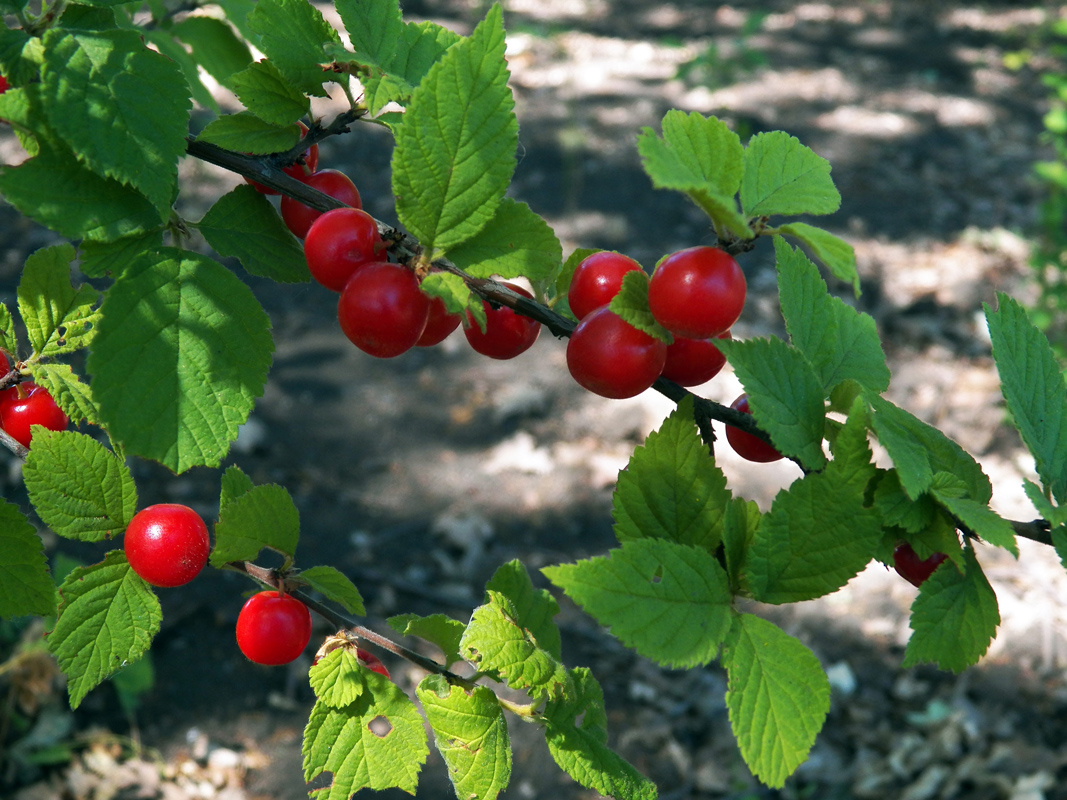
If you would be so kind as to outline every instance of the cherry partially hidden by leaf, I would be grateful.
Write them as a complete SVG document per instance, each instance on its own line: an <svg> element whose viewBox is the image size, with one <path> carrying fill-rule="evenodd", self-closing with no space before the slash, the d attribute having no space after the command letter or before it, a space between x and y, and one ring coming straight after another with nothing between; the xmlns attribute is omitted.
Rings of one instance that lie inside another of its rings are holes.
<svg viewBox="0 0 1067 800"><path fill-rule="evenodd" d="M32 436L32 425L40 425L52 431L61 431L67 428L69 420L65 413L61 410L47 390L31 382L25 382L0 392L0 426L13 438L25 447L30 447Z"/></svg>
<svg viewBox="0 0 1067 800"><path fill-rule="evenodd" d="M459 313L450 313L440 297L431 297L428 318L424 331L416 343L417 347L429 347L440 343L461 325L462 317Z"/></svg>
<svg viewBox="0 0 1067 800"><path fill-rule="evenodd" d="M921 586L948 557L945 553L936 552L926 559L921 559L910 544L906 542L900 542L894 549L893 557L895 570L904 578L917 587Z"/></svg>
<svg viewBox="0 0 1067 800"><path fill-rule="evenodd" d="M168 588L185 585L194 579L206 565L210 551L208 530L202 518L191 508L178 504L157 504L143 509L134 516L124 533L124 552L133 571L151 585Z"/></svg>
<svg viewBox="0 0 1067 800"><path fill-rule="evenodd" d="M386 679L391 678L390 672L380 660L373 654L361 648L356 647L356 653L358 661L370 670L384 676Z"/></svg>
<svg viewBox="0 0 1067 800"><path fill-rule="evenodd" d="M667 346L666 362L661 376L686 387L697 386L710 380L721 371L727 359L714 343L714 339L731 339L731 334L729 330L712 339L690 339L682 337L675 337L674 342Z"/></svg>
<svg viewBox="0 0 1067 800"><path fill-rule="evenodd" d="M621 288L624 277L629 272L642 270L641 265L627 256L611 251L602 251L589 255L578 264L572 276L568 292L568 303L573 314L580 320L596 309L611 302Z"/></svg>
<svg viewBox="0 0 1067 800"><path fill-rule="evenodd" d="M290 595L268 590L254 595L247 600L239 613L236 629L236 637L238 645L244 655L253 662L265 665L280 665L290 663L301 655L310 640L312 625L310 613L305 605Z"/></svg>
<svg viewBox="0 0 1067 800"><path fill-rule="evenodd" d="M744 459L759 463L767 463L783 459L783 454L770 444L751 434L732 426L726 425L726 436L729 443L736 453ZM742 394L731 404L731 408L745 414L751 414L747 394Z"/></svg>
<svg viewBox="0 0 1067 800"><path fill-rule="evenodd" d="M493 307L486 303L486 328L484 333L469 312L466 312L465 336L471 346L476 352L494 359L505 360L513 358L529 349L537 339L541 328L540 322L519 314L505 306ZM532 299L533 295L521 286L506 282L501 284L527 298Z"/></svg>
<svg viewBox="0 0 1067 800"><path fill-rule="evenodd" d="M361 198L357 188L350 178L339 170L325 169L301 179L304 183L328 195L350 207L358 209L362 208ZM287 226L294 235L302 239L307 235L312 225L324 212L312 208L287 195L282 197L280 208L281 215Z"/></svg>
<svg viewBox="0 0 1067 800"><path fill-rule="evenodd" d="M583 318L570 337L566 352L567 364L572 377L583 387L601 396L614 399L633 397L649 388L662 372L666 356L667 346L664 342L629 324L606 306L601 306Z"/></svg>
<svg viewBox="0 0 1067 800"><path fill-rule="evenodd" d="M302 160L283 168L283 172L296 179L303 181L308 176L316 172L319 158L319 144L315 144L305 150L303 155ZM259 192L266 195L278 195L278 191L253 180L246 176L245 180ZM308 132L308 127L302 122L297 121L303 138Z"/></svg>

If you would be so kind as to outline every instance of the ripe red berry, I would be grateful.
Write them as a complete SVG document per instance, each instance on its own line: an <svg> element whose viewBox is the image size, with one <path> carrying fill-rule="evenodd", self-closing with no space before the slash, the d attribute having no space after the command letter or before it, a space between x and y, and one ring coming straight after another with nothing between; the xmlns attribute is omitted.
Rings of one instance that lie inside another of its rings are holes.
<svg viewBox="0 0 1067 800"><path fill-rule="evenodd" d="M662 376L683 386L697 386L708 381L720 372L726 362L726 358L714 344L712 339L690 339L676 336L674 342L667 346L666 360ZM731 332L727 331L714 338L723 339L731 339Z"/></svg>
<svg viewBox="0 0 1067 800"><path fill-rule="evenodd" d="M732 327L740 316L745 302L746 286L744 275L734 259L722 250L704 246L679 251L667 257L656 268L650 280L649 291L649 306L652 314L658 322L674 334L686 338L705 339L717 336Z"/></svg>
<svg viewBox="0 0 1067 800"><path fill-rule="evenodd" d="M298 180L305 180L307 176L316 172L319 156L319 144L314 144L303 153L303 164L299 161L287 167L283 168L283 172ZM278 191L255 181L245 176L246 182L250 184L259 192L266 195L278 195ZM308 133L308 127L302 122L298 122L302 137Z"/></svg>
<svg viewBox="0 0 1067 800"><path fill-rule="evenodd" d="M449 313L443 301L438 297L431 297L429 312L426 326L415 346L426 347L438 344L454 331L460 325L462 318L460 314Z"/></svg>
<svg viewBox="0 0 1067 800"><path fill-rule="evenodd" d="M4 93L11 87L7 80L4 76L0 76L0 94Z"/></svg>
<svg viewBox="0 0 1067 800"><path fill-rule="evenodd" d="M464 333L472 348L477 352L491 358L503 360L514 358L531 347L539 335L541 324L537 321L516 313L510 308L502 306L496 308L486 305L486 328L484 334L468 311ZM533 295L523 287L510 283L502 284L519 294L532 299Z"/></svg>
<svg viewBox="0 0 1067 800"><path fill-rule="evenodd" d="M608 304L619 291L626 273L633 271L641 271L642 267L638 262L624 255L609 251L602 251L589 255L578 264L572 276L568 294L568 303L576 318L580 320L597 308Z"/></svg>
<svg viewBox="0 0 1067 800"><path fill-rule="evenodd" d="M325 169L301 179L308 185L354 208L362 208L360 195L356 187L349 177L338 170ZM307 234L315 220L321 216L323 212L314 209L288 196L283 196L280 205L281 216L292 233L302 240Z"/></svg>
<svg viewBox="0 0 1067 800"><path fill-rule="evenodd" d="M606 306L602 306L583 318L572 334L568 343L566 356L570 373L581 386L601 396L616 399L632 397L649 388L663 371L667 347L665 343L629 324Z"/></svg>
<svg viewBox="0 0 1067 800"><path fill-rule="evenodd" d="M294 597L274 591L264 591L254 595L247 600L239 614L236 627L236 637L238 645L244 655L253 662L265 665L280 665L290 663L301 655L310 640L312 628L311 616L306 606Z"/></svg>
<svg viewBox="0 0 1067 800"><path fill-rule="evenodd" d="M926 559L921 559L909 543L901 542L894 550L893 557L895 570L903 577L917 587L921 586L948 557L945 553L936 552Z"/></svg>
<svg viewBox="0 0 1067 800"><path fill-rule="evenodd" d="M784 456L771 445L755 436L732 426L726 425L726 437L731 446L739 456L753 462L766 463L781 460ZM731 404L731 408L746 414L750 413L747 395L743 393Z"/></svg>
<svg viewBox="0 0 1067 800"><path fill-rule="evenodd" d="M379 254L385 247L373 218L361 209L351 208L338 208L324 213L313 222L305 237L304 246L305 257L312 276L323 286L340 293L355 270L362 265L380 260Z"/></svg>
<svg viewBox="0 0 1067 800"><path fill-rule="evenodd" d="M370 670L382 675L387 678L391 678L390 672L380 660L373 654L361 648L356 647L357 660Z"/></svg>
<svg viewBox="0 0 1067 800"><path fill-rule="evenodd" d="M201 517L189 507L178 504L159 504L145 508L133 517L124 535L124 550L131 568L148 583L158 587L176 587L188 583L199 574L207 562L210 551L210 542L207 528Z"/></svg>
<svg viewBox="0 0 1067 800"><path fill-rule="evenodd" d="M68 417L58 406L48 391L32 382L25 382L0 392L0 425L8 434L25 447L30 447L32 435L31 425L40 425L52 431L65 430L69 423Z"/></svg>
<svg viewBox="0 0 1067 800"><path fill-rule="evenodd" d="M400 355L414 346L426 328L431 299L421 291L415 273L403 265L385 262L375 262L361 266L352 276L341 293L338 306L338 319L345 334L355 345L368 354L381 358L388 358Z"/></svg>

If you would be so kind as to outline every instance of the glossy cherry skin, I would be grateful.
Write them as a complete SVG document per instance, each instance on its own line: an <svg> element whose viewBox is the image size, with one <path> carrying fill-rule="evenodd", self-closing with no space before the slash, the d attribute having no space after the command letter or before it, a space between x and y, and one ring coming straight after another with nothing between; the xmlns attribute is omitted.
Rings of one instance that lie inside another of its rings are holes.
<svg viewBox="0 0 1067 800"><path fill-rule="evenodd" d="M361 648L356 647L357 660L370 670L384 676L386 679L391 678L390 672L380 660L373 654Z"/></svg>
<svg viewBox="0 0 1067 800"><path fill-rule="evenodd" d="M582 319L569 339L566 356L570 373L581 386L600 396L615 399L632 397L648 389L661 374L666 356L667 344L631 325L605 306L601 306Z"/></svg>
<svg viewBox="0 0 1067 800"><path fill-rule="evenodd" d="M743 273L733 258L720 249L701 246L678 251L667 257L656 268L650 280L649 291L649 305L651 313L658 322L674 334L685 338L704 339L715 337L732 327L742 312L746 296L746 283Z"/></svg>
<svg viewBox="0 0 1067 800"><path fill-rule="evenodd" d="M131 568L148 583L157 587L172 588L189 583L201 572L208 560L210 545L208 530L202 518L189 507L178 504L159 504L145 508L133 517L124 535L124 551Z"/></svg>
<svg viewBox="0 0 1067 800"><path fill-rule="evenodd" d="M430 307L426 326L415 346L428 347L438 344L450 335L461 323L462 319L461 314L449 313L443 301L438 297L431 297L430 302Z"/></svg>
<svg viewBox="0 0 1067 800"><path fill-rule="evenodd" d="M510 308L503 306L495 308L487 304L485 308L486 316L486 328L484 333L467 311L464 333L471 346L476 352L494 359L505 360L513 358L529 349L537 339L542 325L537 321L516 313ZM531 300L533 295L521 286L505 282L503 285Z"/></svg>
<svg viewBox="0 0 1067 800"><path fill-rule="evenodd" d="M362 208L360 195L357 188L348 176L338 170L326 169L305 177L303 181L308 185L354 208ZM312 225L323 213L308 206L288 196L283 196L280 205L281 216L292 233L302 239L306 236Z"/></svg>
<svg viewBox="0 0 1067 800"><path fill-rule="evenodd" d="M418 279L412 270L402 265L385 262L374 262L358 268L342 291L338 306L338 318L343 332L355 345L368 354L381 358L395 357L412 348L420 338L427 324L431 299L420 290Z"/></svg>
<svg viewBox="0 0 1067 800"><path fill-rule="evenodd" d="M254 595L247 600L239 613L236 629L236 637L239 648L248 659L258 664L275 666L290 663L301 655L311 638L312 624L310 613L305 605L290 595L268 590Z"/></svg>
<svg viewBox="0 0 1067 800"><path fill-rule="evenodd" d="M904 578L917 587L921 586L948 557L945 553L936 552L926 559L921 559L909 543L901 542L894 550L893 557L895 570Z"/></svg>
<svg viewBox="0 0 1067 800"><path fill-rule="evenodd" d="M667 346L666 360L662 376L679 384L688 387L700 385L710 380L721 371L726 362L726 358L714 344L712 339L689 339L676 336L674 342ZM714 338L723 339L731 339L731 333L727 331Z"/></svg>
<svg viewBox="0 0 1067 800"><path fill-rule="evenodd" d="M339 208L324 213L313 222L305 237L304 251L309 270L316 281L332 291L341 292L356 269L365 264L382 260L381 252L386 249L373 218L361 209L351 208Z"/></svg>
<svg viewBox="0 0 1067 800"><path fill-rule="evenodd" d="M302 181L312 174L316 172L319 158L319 146L316 144L305 150L302 163L298 161L282 170L289 176ZM259 192L266 195L278 195L278 191L255 181L245 176L246 182L250 184ZM302 137L308 133L308 127L302 122L298 122Z"/></svg>
<svg viewBox="0 0 1067 800"><path fill-rule="evenodd" d="M32 382L25 382L0 392L0 425L8 434L25 447L30 447L32 436L31 426L40 425L52 431L61 431L66 429L69 423L69 419L56 403L48 391Z"/></svg>
<svg viewBox="0 0 1067 800"><path fill-rule="evenodd" d="M755 436L732 426L726 425L726 436L729 443L738 455L747 460L760 463L768 463L782 459L784 456L771 445ZM751 414L746 393L742 394L731 404L731 408L746 414Z"/></svg>
<svg viewBox="0 0 1067 800"><path fill-rule="evenodd" d="M10 88L10 84L4 76L0 75L0 94L4 93Z"/></svg>
<svg viewBox="0 0 1067 800"><path fill-rule="evenodd" d="M621 288L624 277L628 272L642 271L641 264L626 256L612 251L602 251L590 255L580 262L573 273L568 293L568 304L575 317L580 320L599 307L608 304Z"/></svg>

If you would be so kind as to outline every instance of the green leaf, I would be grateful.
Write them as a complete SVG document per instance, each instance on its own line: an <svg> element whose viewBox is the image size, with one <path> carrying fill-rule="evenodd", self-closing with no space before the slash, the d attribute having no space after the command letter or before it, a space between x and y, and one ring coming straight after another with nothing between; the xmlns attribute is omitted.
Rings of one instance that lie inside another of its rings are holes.
<svg viewBox="0 0 1067 800"><path fill-rule="evenodd" d="M782 131L755 134L744 151L744 169L740 189L741 204L746 217L775 215L828 214L840 208L841 198L830 176L830 163L799 142L796 138Z"/></svg>
<svg viewBox="0 0 1067 800"><path fill-rule="evenodd" d="M19 310L26 328L31 347L38 356L51 357L85 348L96 334L100 315L95 307L100 295L93 287L83 283L76 291L70 282L70 264L75 256L75 249L67 243L35 251L27 260L18 287Z"/></svg>
<svg viewBox="0 0 1067 800"><path fill-rule="evenodd" d="M118 669L142 658L160 627L162 615L158 599L145 582L132 571L122 551L111 551L100 564L74 569L59 587L61 601L58 620L47 638L48 647L67 676L71 707L76 708L89 691Z"/></svg>
<svg viewBox="0 0 1067 800"><path fill-rule="evenodd" d="M225 21L206 16L189 16L172 26L171 31L176 37L190 46L195 60L214 78L222 85L236 89L230 80L234 74L246 68L252 60L252 56L247 45L236 36L232 28Z"/></svg>
<svg viewBox="0 0 1067 800"><path fill-rule="evenodd" d="M791 248L779 237L775 237L774 242L777 263L779 292L784 320L792 344L803 353L821 380L824 390L828 395L839 383L850 379L875 392L885 392L891 379L874 319L830 295L814 264L798 250Z"/></svg>
<svg viewBox="0 0 1067 800"><path fill-rule="evenodd" d="M77 424L83 421L96 425L100 424L99 412L94 400L89 386L82 382L67 363L38 363L32 365L31 374L34 382L46 389L71 422Z"/></svg>
<svg viewBox="0 0 1067 800"><path fill-rule="evenodd" d="M1053 544L1062 566L1067 570L1067 525L1062 525L1050 531Z"/></svg>
<svg viewBox="0 0 1067 800"><path fill-rule="evenodd" d="M310 100L305 94L292 86L269 60L254 63L233 75L230 81L230 85L246 108L262 120L275 125L290 125L310 112Z"/></svg>
<svg viewBox="0 0 1067 800"><path fill-rule="evenodd" d="M422 717L410 699L394 684L383 676L364 670L361 676L367 688L353 703L340 708L333 708L321 701L314 705L304 733L303 751L305 780L309 782L325 772L334 774L331 786L311 791L311 797L321 800L347 800L360 789L382 790L396 787L414 795L420 769L428 755L428 744Z"/></svg>
<svg viewBox="0 0 1067 800"><path fill-rule="evenodd" d="M732 593L751 594L744 572L747 558L755 538L755 533L760 524L762 515L757 504L753 501L747 501L742 498L733 498L726 510L723 533L723 550Z"/></svg>
<svg viewBox="0 0 1067 800"><path fill-rule="evenodd" d="M753 774L769 787L781 789L789 775L805 761L828 713L830 702L830 685L815 655L797 639L788 635L772 623L749 614L739 614L735 619L722 660L728 675L727 703L730 721L742 755Z"/></svg>
<svg viewBox="0 0 1067 800"><path fill-rule="evenodd" d="M33 445L24 465L23 474L30 498L39 516L54 532L67 538L95 542L113 537L125 529L136 511L137 495L134 481L124 461L91 437L76 432L36 430Z"/></svg>
<svg viewBox="0 0 1067 800"><path fill-rule="evenodd" d="M661 123L664 142L689 172L700 178L721 195L729 197L737 193L742 180L744 151L739 136L720 120L714 117L705 117L695 112L689 114L676 110L666 112Z"/></svg>
<svg viewBox="0 0 1067 800"><path fill-rule="evenodd" d="M428 255L446 252L476 235L492 220L514 173L518 131L504 54L505 40L500 7L494 5L470 37L456 44L432 68L412 96L411 103L395 131L396 145L393 156L393 190L400 220L408 230L420 240Z"/></svg>
<svg viewBox="0 0 1067 800"><path fill-rule="evenodd" d="M443 652L447 666L461 660L460 643L467 626L462 622L450 618L443 614L433 614L425 617L410 613L387 618L388 624L401 635L418 637L437 646Z"/></svg>
<svg viewBox="0 0 1067 800"><path fill-rule="evenodd" d="M247 18L248 25L260 38L258 47L293 85L306 94L325 98L326 93L322 86L325 81L333 80L331 72L322 70L322 65L332 60L325 54L327 44L340 44L340 37L315 6L305 0L259 0Z"/></svg>
<svg viewBox="0 0 1067 800"><path fill-rule="evenodd" d="M207 142L226 149L253 154L269 154L288 150L296 145L301 136L300 128L296 124L276 125L265 121L249 111L244 111L217 118L210 123L197 135L197 140Z"/></svg>
<svg viewBox="0 0 1067 800"><path fill-rule="evenodd" d="M299 513L287 490L281 486L269 484L256 486L233 499L220 509L219 519L215 527L215 545L210 557L211 566L220 567L230 561L254 561L264 547L293 558L299 538Z"/></svg>
<svg viewBox="0 0 1067 800"><path fill-rule="evenodd" d="M358 700L366 688L364 681L365 670L360 666L355 649L349 647L341 646L329 652L312 665L309 674L310 684L319 702L328 707L342 709Z"/></svg>
<svg viewBox="0 0 1067 800"><path fill-rule="evenodd" d="M851 283L856 296L860 296L860 285L854 248L847 242L823 229L801 222L793 222L779 227L777 232L796 238L809 247L815 255L830 271L838 279Z"/></svg>
<svg viewBox="0 0 1067 800"><path fill-rule="evenodd" d="M344 607L348 613L363 617L366 613L361 594L349 578L334 567L326 566L316 566L301 571L297 577L307 582L311 588Z"/></svg>
<svg viewBox="0 0 1067 800"><path fill-rule="evenodd" d="M708 663L714 659L730 625L731 596L726 573L713 555L704 550L659 539L642 539L626 542L606 556L541 569L547 577L600 623L611 628L612 634L642 655L664 666L686 668Z"/></svg>
<svg viewBox="0 0 1067 800"><path fill-rule="evenodd" d="M593 790L605 797L611 797L617 800L655 800L657 794L655 785L607 746L607 720L602 689L591 672L584 668L570 670L570 677L575 688L574 696L550 701L546 704L544 715L548 748L557 765L582 786Z"/></svg>
<svg viewBox="0 0 1067 800"><path fill-rule="evenodd" d="M865 393L865 397L872 410L872 429L893 460L901 484L910 498L917 499L932 487L934 473L945 472L960 478L966 486L969 498L988 504L992 494L990 483L977 462L958 445L938 430L874 393Z"/></svg>
<svg viewBox="0 0 1067 800"><path fill-rule="evenodd" d="M273 349L269 319L247 286L217 262L192 252L165 249L155 258L145 258L108 291L98 335L88 361L94 395L110 433L134 454L157 460L178 473L197 465L217 466L253 407L254 399L262 393Z"/></svg>
<svg viewBox="0 0 1067 800"><path fill-rule="evenodd" d="M544 287L554 280L562 261L562 247L551 228L528 205L505 197L500 203L492 219L480 232L447 252L447 257L474 277L485 278L497 276L504 278L527 277L535 286Z"/></svg>
<svg viewBox="0 0 1067 800"><path fill-rule="evenodd" d="M161 227L146 232L108 242L97 242L84 239L78 246L80 258L79 268L86 276L95 278L119 276L131 265L148 254L156 252L161 248L163 236Z"/></svg>
<svg viewBox="0 0 1067 800"><path fill-rule="evenodd" d="M972 552L969 548L965 551L966 571L962 572L950 562L942 563L922 585L912 606L910 623L913 633L908 643L902 667L906 668L925 662L937 664L939 668L958 673L977 662L986 651L995 635L1000 618L996 597Z"/></svg>
<svg viewBox="0 0 1067 800"><path fill-rule="evenodd" d="M459 799L493 800L507 787L511 772L511 745L503 710L492 690L480 685L468 694L462 687L449 685L442 675L429 675L417 686L416 693L434 735L436 744L448 768L449 775Z"/></svg>
<svg viewBox="0 0 1067 800"><path fill-rule="evenodd" d="M15 617L32 614L44 616L54 614L56 607L55 585L50 575L43 550L43 544L36 531L16 505L0 498L0 619L11 619Z"/></svg>
<svg viewBox="0 0 1067 800"><path fill-rule="evenodd" d="M609 309L629 324L668 344L673 342L673 335L660 325L653 316L649 308L648 298L649 286L649 276L643 271L632 270L625 275L620 289L609 303Z"/></svg>
<svg viewBox="0 0 1067 800"><path fill-rule="evenodd" d="M279 282L307 282L311 278L300 241L290 232L269 200L249 185L240 185L218 199L196 226L208 242L221 256L237 258L249 273Z"/></svg>
<svg viewBox="0 0 1067 800"><path fill-rule="evenodd" d="M18 344L14 324L14 320L6 305L0 302L0 348L13 355L17 354Z"/></svg>
<svg viewBox="0 0 1067 800"><path fill-rule="evenodd" d="M998 515L987 505L962 496L964 486L953 476L947 476L940 472L935 478L935 483L931 491L932 496L957 519L981 538L991 544L1004 548L1017 558L1019 553L1013 528L1009 522ZM953 487L943 487L937 479L947 477L960 487L958 491Z"/></svg>
<svg viewBox="0 0 1067 800"><path fill-rule="evenodd" d="M917 534L932 524L937 510L936 501L928 494L923 494L913 501L907 494L901 485L897 471L892 469L885 472L878 481L874 495L874 507L882 519L884 525L898 527Z"/></svg>
<svg viewBox="0 0 1067 800"><path fill-rule="evenodd" d="M176 192L178 158L184 154L190 107L188 86L176 62L144 46L137 31L70 31L55 27L44 35L45 61L42 68L43 106L50 124L82 161L100 176L113 178L142 192L163 215L167 213Z"/></svg>
<svg viewBox="0 0 1067 800"><path fill-rule="evenodd" d="M716 347L723 352L734 369L748 396L750 410L759 426L768 433L775 447L785 455L798 458L809 469L819 469L826 461L821 445L825 418L822 383L800 350L776 338L758 338L741 341L728 339L716 340Z"/></svg>
<svg viewBox="0 0 1067 800"><path fill-rule="evenodd" d="M254 488L252 480L238 467L234 465L227 468L223 474L221 481L220 504L220 511L238 498Z"/></svg>
<svg viewBox="0 0 1067 800"><path fill-rule="evenodd" d="M558 660L561 656L561 642L559 630L553 620L560 610L558 604L548 590L535 588L524 565L516 559L501 565L486 584L487 600L493 592L506 599L517 623L536 640L538 646Z"/></svg>
<svg viewBox="0 0 1067 800"><path fill-rule="evenodd" d="M693 418L692 401L687 397L631 457L626 469L620 472L613 498L614 531L620 542L645 538L659 538L690 545L714 552L721 540L725 512L731 498L724 474L717 466L697 433Z"/></svg>
<svg viewBox="0 0 1067 800"><path fill-rule="evenodd" d="M1067 423L1067 386L1048 340L1029 320L1022 306L1007 295L998 292L999 309L995 312L986 304L985 311L993 347L993 354L1001 381L1001 388L1013 421L1029 451L1033 454L1038 475L1059 503L1067 502Z"/></svg>
<svg viewBox="0 0 1067 800"><path fill-rule="evenodd" d="M458 275L442 272L432 272L424 278L420 285L421 290L426 294L432 297L439 297L444 303L448 311L452 313L462 313L472 301L473 294L462 278ZM482 306L474 300L475 304Z"/></svg>
<svg viewBox="0 0 1067 800"><path fill-rule="evenodd" d="M186 49L186 45L174 37L169 30L158 28L148 30L142 29L145 41L160 53L174 61L180 68L188 86L191 100L205 109L215 114L220 113L220 106L204 83L199 64Z"/></svg>
<svg viewBox="0 0 1067 800"><path fill-rule="evenodd" d="M373 3L362 0L337 0L336 9L343 22L350 39L352 48L358 55L370 59L384 69L392 62L397 50L401 45L404 27L401 10L396 0L377 0Z"/></svg>

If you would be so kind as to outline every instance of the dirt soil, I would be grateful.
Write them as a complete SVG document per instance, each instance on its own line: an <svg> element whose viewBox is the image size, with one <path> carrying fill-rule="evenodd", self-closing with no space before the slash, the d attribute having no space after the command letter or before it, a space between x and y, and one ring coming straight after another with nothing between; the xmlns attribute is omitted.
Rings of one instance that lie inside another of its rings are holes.
<svg viewBox="0 0 1067 800"><path fill-rule="evenodd" d="M1026 237L1035 227L1040 190L1030 176L1031 163L1050 154L1040 140L1046 93L1039 80L1040 56L1018 72L1004 67L1004 55L1029 47L1060 10L1058 4L886 2L737 2L729 7L692 0L652 4L633 0L507 0L508 53L521 130L513 194L549 220L569 251L579 246L619 249L649 266L673 249L712 241L705 218L681 196L653 190L635 154L635 136L671 108L717 114L745 135L783 128L829 159L844 201L838 214L815 220L856 247L864 290L856 304L878 322L893 373L890 398L949 433L979 458L994 484L994 506L1011 519L1033 518L1020 486L1033 467L1007 426L980 309L1001 290L1029 299ZM617 471L672 406L653 392L629 401L607 401L583 392L567 375L563 344L544 334L532 350L510 363L473 355L459 332L437 348L379 362L353 349L336 326L335 295L314 286L279 286L248 279L272 317L277 351L269 384L230 459L258 481L288 486L301 512L300 565L332 564L353 577L366 598L369 626L384 631L391 614L443 612L466 619L496 566L520 557L541 586L539 567L605 552L612 545L610 493ZM837 594L793 608L756 608L810 644L835 686L832 710L807 764L777 793L755 783L738 755L723 702L725 677L717 665L685 672L662 669L624 649L563 597L560 620L567 663L590 666L605 688L613 743L670 798L950 798L1024 800L1067 798L1067 580L1051 549L1023 542L1020 560L987 547L979 554L1001 601L1000 637L980 664L958 677L929 668L900 669L913 587L876 565ZM310 657L287 668L259 668L240 657L232 633L247 583L238 575L213 573L180 590L163 591L164 623L152 651L154 687L127 716L110 684L94 691L72 715L45 662L18 686L33 703L32 730L7 742L76 743L74 760L39 768L13 757L0 778L0 795L15 800L135 798L296 800L306 795L299 741L313 699L305 678ZM361 127L341 142L323 144L320 163L352 175L371 214L394 221L387 138ZM592 798L556 768L532 726L512 725L516 766L507 798ZM142 504L172 501L190 504L214 520L220 471L198 469L177 478L141 462L134 466ZM751 297L735 337L780 334L771 247L765 241L743 260ZM49 235L0 206L0 299L13 304L18 272L28 252L52 241ZM794 465L746 465L722 447L719 459L735 491L768 506L778 489L800 476ZM468 32L485 8L473 0L405 2L406 12ZM185 200L191 219L234 183L234 177L190 160L182 174L200 193ZM452 797L441 758L432 752L417 796ZM18 463L0 454L3 496L25 504ZM679 67L707 53L711 44L719 53L704 81L677 79ZM697 392L728 403L740 388L729 370ZM44 535L51 551L93 561L101 553ZM400 685L410 690L422 675L386 657ZM767 13L755 34L741 35L746 19Z"/></svg>

